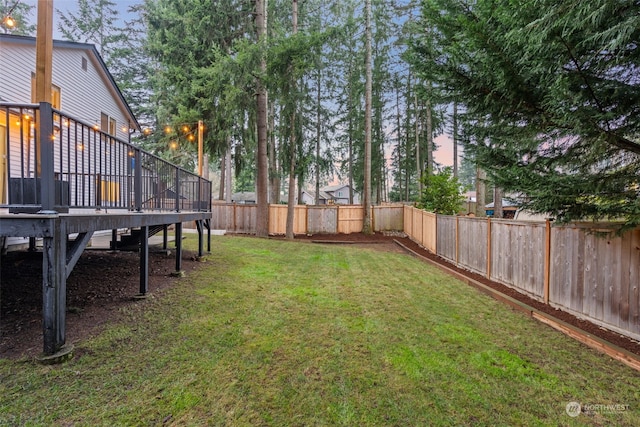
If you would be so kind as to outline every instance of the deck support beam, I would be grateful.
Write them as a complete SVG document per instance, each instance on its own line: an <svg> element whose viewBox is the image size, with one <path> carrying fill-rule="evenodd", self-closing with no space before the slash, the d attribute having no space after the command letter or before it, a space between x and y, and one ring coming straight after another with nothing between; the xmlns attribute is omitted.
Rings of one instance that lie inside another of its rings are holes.
<svg viewBox="0 0 640 427"><path fill-rule="evenodd" d="M204 253L204 238L203 221L201 220L196 220L196 226L198 234L198 256L199 258L203 257Z"/></svg>
<svg viewBox="0 0 640 427"><path fill-rule="evenodd" d="M61 350L65 343L66 286L66 223L57 219L51 221L53 228L48 235L43 238L43 323L44 345L43 351L46 356L53 355Z"/></svg>
<svg viewBox="0 0 640 427"><path fill-rule="evenodd" d="M117 249L117 229L112 229L111 239L110 244L110 248L112 251L116 251Z"/></svg>
<svg viewBox="0 0 640 427"><path fill-rule="evenodd" d="M89 232L79 233L77 237L73 242L68 251L66 255L65 274L65 278L68 278L87 245L91 239L93 235L93 231ZM66 236L61 236L61 238L66 238Z"/></svg>
<svg viewBox="0 0 640 427"><path fill-rule="evenodd" d="M182 271L181 267L182 255L182 223L175 223L175 234L176 256L176 265L175 263L176 270L177 275Z"/></svg>
<svg viewBox="0 0 640 427"><path fill-rule="evenodd" d="M142 226L140 230L140 286L139 290L141 296L145 296L148 291L149 275L149 247L148 243L149 233L149 226Z"/></svg>
<svg viewBox="0 0 640 427"><path fill-rule="evenodd" d="M211 220L209 219L205 219L204 221L205 227L206 225L208 235L207 246L207 252L211 253Z"/></svg>

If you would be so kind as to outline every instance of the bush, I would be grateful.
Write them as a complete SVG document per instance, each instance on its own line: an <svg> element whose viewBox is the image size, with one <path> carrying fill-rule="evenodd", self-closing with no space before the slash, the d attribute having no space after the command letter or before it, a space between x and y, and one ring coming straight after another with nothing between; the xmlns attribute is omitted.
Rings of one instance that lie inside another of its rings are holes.
<svg viewBox="0 0 640 427"><path fill-rule="evenodd" d="M464 201L464 197L461 193L461 186L458 178L453 176L451 167L446 167L441 171L433 175L425 175L422 179L423 189L417 206L421 209L440 214L451 215L455 215L460 211L461 205Z"/></svg>

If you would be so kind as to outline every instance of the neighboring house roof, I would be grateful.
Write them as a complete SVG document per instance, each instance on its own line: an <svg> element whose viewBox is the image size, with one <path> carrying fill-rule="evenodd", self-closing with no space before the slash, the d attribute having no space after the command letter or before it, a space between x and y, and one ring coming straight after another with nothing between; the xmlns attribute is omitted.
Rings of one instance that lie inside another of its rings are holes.
<svg viewBox="0 0 640 427"><path fill-rule="evenodd" d="M320 200L328 200L332 199L332 196L321 190L319 194L320 194ZM303 190L303 193L305 193L311 198L312 198L314 201L316 197L316 193L313 191L307 190Z"/></svg>
<svg viewBox="0 0 640 427"><path fill-rule="evenodd" d="M111 93L122 109L128 116L132 127L140 132L141 128L137 120L130 107L116 83L99 53L94 44L81 43L58 40L53 40L53 49L60 48L81 50L89 53L89 57L94 63L109 87ZM0 43L4 41L9 43L26 45L36 47L36 37L21 36L9 34L0 34Z"/></svg>
<svg viewBox="0 0 640 427"><path fill-rule="evenodd" d="M347 187L349 187L348 184L339 184L335 185L327 186L321 188L321 192L323 192L330 193L341 189Z"/></svg>
<svg viewBox="0 0 640 427"><path fill-rule="evenodd" d="M256 193L254 192L240 192L232 194L231 200L236 202L240 201L251 202L255 202L256 200Z"/></svg>
<svg viewBox="0 0 640 427"><path fill-rule="evenodd" d="M502 206L505 207L517 207L520 205L516 203L507 199L503 199L502 202ZM493 209L494 207L494 202L492 202L490 203L485 205L485 208L489 209Z"/></svg>

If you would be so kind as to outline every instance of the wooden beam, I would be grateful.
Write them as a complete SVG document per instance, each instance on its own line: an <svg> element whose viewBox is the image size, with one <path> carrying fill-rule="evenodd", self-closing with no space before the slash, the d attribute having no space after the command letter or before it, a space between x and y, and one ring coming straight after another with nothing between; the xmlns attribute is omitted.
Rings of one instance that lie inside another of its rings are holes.
<svg viewBox="0 0 640 427"><path fill-rule="evenodd" d="M38 0L37 11L36 55L35 103L44 102L51 103L52 69L53 33L53 0Z"/></svg>
<svg viewBox="0 0 640 427"><path fill-rule="evenodd" d="M65 266L66 262L66 227L63 221L57 220L53 223L54 229L52 235L43 238L43 321L44 355L51 356L61 350L65 343L66 286Z"/></svg>

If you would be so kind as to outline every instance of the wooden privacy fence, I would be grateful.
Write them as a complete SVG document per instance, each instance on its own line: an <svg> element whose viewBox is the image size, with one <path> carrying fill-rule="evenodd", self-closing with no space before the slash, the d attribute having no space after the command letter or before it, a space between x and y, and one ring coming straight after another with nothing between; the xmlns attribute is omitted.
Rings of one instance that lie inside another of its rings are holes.
<svg viewBox="0 0 640 427"><path fill-rule="evenodd" d="M294 207L294 234L329 234L342 233L347 234L362 231L364 211L362 205L339 205L317 206L299 205ZM257 212L255 204L212 204L212 228L236 233L255 233L256 218ZM401 231L403 227L403 205L398 205L372 206L372 224L375 231ZM269 205L269 233L273 235L284 235L286 230L287 205Z"/></svg>
<svg viewBox="0 0 640 427"><path fill-rule="evenodd" d="M640 228L620 236L585 225L552 226L549 222L530 222L436 215L411 207L405 207L404 215L405 233L413 240L459 267L481 274L491 280L504 284L541 301L636 339L640 339Z"/></svg>

